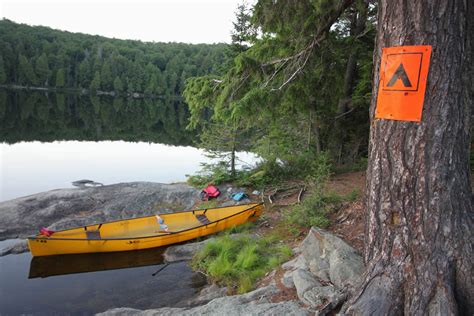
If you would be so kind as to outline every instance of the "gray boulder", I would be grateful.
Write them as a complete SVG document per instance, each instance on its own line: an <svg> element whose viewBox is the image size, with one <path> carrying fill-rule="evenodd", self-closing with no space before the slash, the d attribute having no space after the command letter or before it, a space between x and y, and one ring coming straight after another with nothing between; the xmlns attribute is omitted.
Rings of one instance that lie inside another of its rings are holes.
<svg viewBox="0 0 474 316"><path fill-rule="evenodd" d="M282 285L289 289L291 288L295 288L293 277L293 272L291 271L286 271L281 278L281 281Z"/></svg>
<svg viewBox="0 0 474 316"><path fill-rule="evenodd" d="M364 269L363 260L358 252L344 241L338 237L328 232L318 228L312 227L308 235L301 245L302 255L310 271L316 276L322 280L330 282L339 288L350 287L354 287L357 283Z"/></svg>
<svg viewBox="0 0 474 316"><path fill-rule="evenodd" d="M297 295L301 302L317 310L318 315L325 315L331 312L335 308L346 300L347 294L349 287L354 287L358 281L363 271L363 264L361 256L350 246L341 239L324 230L313 227L299 247L300 253L297 257L283 264L282 268L286 270L281 280L282 284L288 288L295 287Z"/></svg>
<svg viewBox="0 0 474 316"><path fill-rule="evenodd" d="M301 301L313 308L320 308L330 304L331 307L335 307L346 297L342 292L331 285L322 285L308 270L297 269L292 274L298 297Z"/></svg>
<svg viewBox="0 0 474 316"><path fill-rule="evenodd" d="M61 229L108 221L149 215L159 213L169 213L174 211L188 209L193 206L198 196L199 191L186 184L165 184L146 182L133 182L131 183L122 183L97 187L75 188L54 190L7 201L0 202L0 240L19 237L24 237L36 233L40 227L48 227L52 229Z"/></svg>
<svg viewBox="0 0 474 316"><path fill-rule="evenodd" d="M326 286L317 286L310 289L303 294L301 300L312 307L320 309L332 310L334 308L346 299L346 295L341 291L337 289L331 285Z"/></svg>
<svg viewBox="0 0 474 316"><path fill-rule="evenodd" d="M309 290L315 287L320 287L321 283L315 278L313 274L306 270L298 269L299 270L295 270L292 274L294 284L296 288L297 294L300 299L304 301L304 294Z"/></svg>
<svg viewBox="0 0 474 316"><path fill-rule="evenodd" d="M282 263L282 268L286 270L306 269L308 269L307 264L306 266L306 261L304 257L300 255L289 261L283 264Z"/></svg>

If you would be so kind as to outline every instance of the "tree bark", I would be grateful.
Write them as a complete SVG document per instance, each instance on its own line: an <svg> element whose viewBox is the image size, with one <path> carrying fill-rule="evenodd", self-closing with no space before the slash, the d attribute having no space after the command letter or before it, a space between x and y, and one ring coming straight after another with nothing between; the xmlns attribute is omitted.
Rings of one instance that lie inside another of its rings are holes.
<svg viewBox="0 0 474 316"><path fill-rule="evenodd" d="M444 315L461 314L474 315L473 248L473 215L469 165L470 125L470 109L473 103L472 84L473 76L472 71L473 37L472 26L474 13L472 1L454 0L421 0L417 1L381 0L379 4L378 30L374 55L374 84L370 109L371 123L366 192L367 219L364 257L367 269L361 285L343 310L351 314L400 315L440 314ZM382 48L401 45L433 45L422 119L420 123L374 119L379 79L380 62Z"/></svg>

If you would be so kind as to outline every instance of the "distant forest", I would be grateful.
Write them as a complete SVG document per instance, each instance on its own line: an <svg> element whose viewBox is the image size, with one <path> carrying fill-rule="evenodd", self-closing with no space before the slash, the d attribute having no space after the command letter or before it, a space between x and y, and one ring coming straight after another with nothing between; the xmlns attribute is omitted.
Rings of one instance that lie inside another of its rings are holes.
<svg viewBox="0 0 474 316"><path fill-rule="evenodd" d="M184 88L185 78L219 72L218 67L226 62L227 44L144 43L140 41L111 39L103 37L55 30L47 27L18 24L3 18L0 22L0 85L13 85L65 89L86 89L94 93L98 91L113 92L117 94L138 93L147 96L165 96L180 95Z"/></svg>

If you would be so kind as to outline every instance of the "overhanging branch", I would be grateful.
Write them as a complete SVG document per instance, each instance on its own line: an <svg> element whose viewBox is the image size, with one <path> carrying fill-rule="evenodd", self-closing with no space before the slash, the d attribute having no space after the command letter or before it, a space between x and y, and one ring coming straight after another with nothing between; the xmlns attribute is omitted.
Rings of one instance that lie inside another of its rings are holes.
<svg viewBox="0 0 474 316"><path fill-rule="evenodd" d="M265 68L272 66L279 65L262 87L267 86L269 82L275 78L275 77L289 61L291 63L286 67L292 68L297 70L291 72L288 78L281 84L279 88L273 89L271 91L280 90L297 76L305 67L315 47L319 46L321 41L323 40L333 24L337 21L342 14L355 0L342 0L336 9L326 16L326 22L318 29L311 42L303 49L295 54L294 55L269 61L261 65L263 72L265 72ZM297 67L291 67L296 63Z"/></svg>

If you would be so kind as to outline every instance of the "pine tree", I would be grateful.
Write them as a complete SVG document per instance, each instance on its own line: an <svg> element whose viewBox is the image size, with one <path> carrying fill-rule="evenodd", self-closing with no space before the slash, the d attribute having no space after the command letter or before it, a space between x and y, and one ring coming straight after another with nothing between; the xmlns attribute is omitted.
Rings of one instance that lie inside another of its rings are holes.
<svg viewBox="0 0 474 316"><path fill-rule="evenodd" d="M97 71L96 71L94 76L93 80L92 80L89 88L91 93L95 93L100 89L101 83L101 77L99 72Z"/></svg>
<svg viewBox="0 0 474 316"><path fill-rule="evenodd" d="M134 83L132 78L128 77L127 80L127 91L128 93L132 93L135 92L135 88Z"/></svg>
<svg viewBox="0 0 474 316"><path fill-rule="evenodd" d="M3 57L0 54L0 84L2 84L6 83L7 79L7 77L5 69Z"/></svg>
<svg viewBox="0 0 474 316"><path fill-rule="evenodd" d="M114 81L110 63L107 59L103 64L100 74L100 82L101 86L104 91L108 91L112 90L113 86L113 81Z"/></svg>
<svg viewBox="0 0 474 316"><path fill-rule="evenodd" d="M159 95L165 95L168 88L166 83L165 76L164 72L163 72L158 69L157 76L157 94Z"/></svg>
<svg viewBox="0 0 474 316"><path fill-rule="evenodd" d="M64 68L59 68L56 74L56 86L57 88L61 88L65 87L65 72Z"/></svg>
<svg viewBox="0 0 474 316"><path fill-rule="evenodd" d="M123 88L124 89L122 81L119 76L117 76L114 81L114 90L117 92L123 92Z"/></svg>
<svg viewBox="0 0 474 316"><path fill-rule="evenodd" d="M256 29L251 22L251 11L248 6L250 6L244 1L238 5L236 13L236 21L232 22L233 28L231 32L231 36L232 42L231 44L232 50L235 55L244 51L248 49L251 43L255 41L257 33Z"/></svg>
<svg viewBox="0 0 474 316"><path fill-rule="evenodd" d="M157 83L157 78L156 74L152 74L149 81L146 89L145 90L145 94L150 96L151 95L155 94L157 90L158 82Z"/></svg>
<svg viewBox="0 0 474 316"><path fill-rule="evenodd" d="M48 86L49 77L51 73L48 63L48 58L44 52L36 61L35 70L36 68L36 74L39 79L40 84L46 86Z"/></svg>
<svg viewBox="0 0 474 316"><path fill-rule="evenodd" d="M92 78L90 66L89 61L88 59L85 59L80 63L79 68L79 74L78 78L79 82L78 81L79 86L84 87L88 87Z"/></svg>
<svg viewBox="0 0 474 316"><path fill-rule="evenodd" d="M235 94L228 98L222 96L227 88L222 84L220 79L215 79L205 76L206 77L190 78L187 82L183 94L190 108L191 114L191 120L188 128L194 128L201 125L200 146L205 149L210 157L219 159L218 165L226 167L232 178L236 176L236 167L237 151L249 150L248 128L242 119L233 110L233 105L239 96ZM249 43L255 39L255 30L250 22L251 16L245 3L241 3L238 7L236 14L236 22L233 23L232 40L230 57L234 57L246 51L249 47ZM208 113L212 113L211 117L202 116L202 113ZM232 70L227 69L230 74Z"/></svg>
<svg viewBox="0 0 474 316"><path fill-rule="evenodd" d="M20 55L19 58L19 80L21 84L37 85L38 84L38 80L34 72L33 68L28 60L24 55Z"/></svg>

